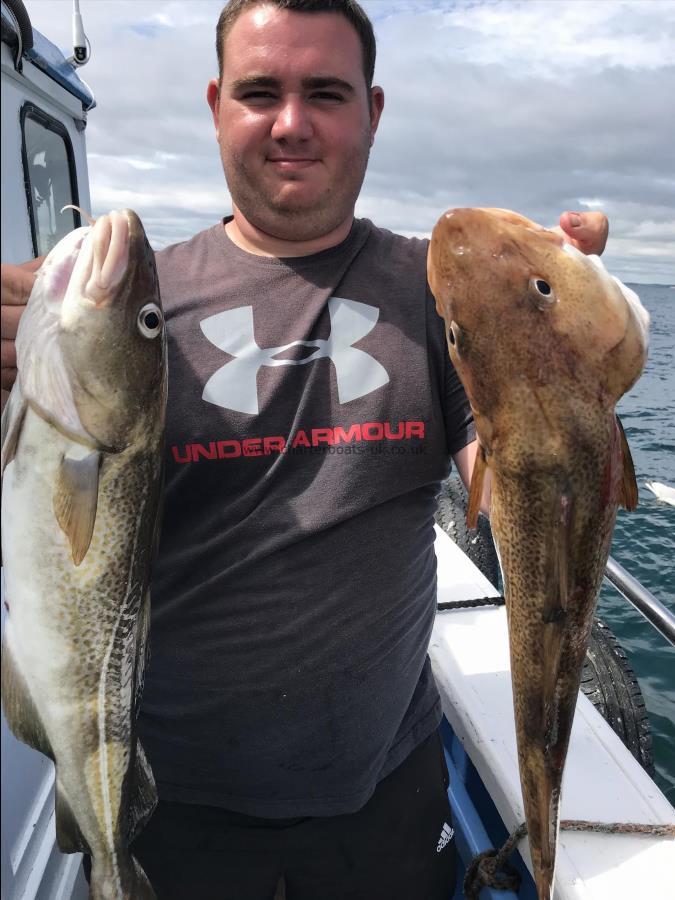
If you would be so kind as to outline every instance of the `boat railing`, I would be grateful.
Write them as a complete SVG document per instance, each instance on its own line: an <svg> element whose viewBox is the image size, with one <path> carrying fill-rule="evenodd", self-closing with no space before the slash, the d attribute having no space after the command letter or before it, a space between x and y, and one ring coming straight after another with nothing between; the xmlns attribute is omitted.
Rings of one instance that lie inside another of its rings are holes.
<svg viewBox="0 0 675 900"><path fill-rule="evenodd" d="M607 560L605 572L605 579L640 612L643 616L671 645L675 646L675 614L671 611L611 556Z"/></svg>

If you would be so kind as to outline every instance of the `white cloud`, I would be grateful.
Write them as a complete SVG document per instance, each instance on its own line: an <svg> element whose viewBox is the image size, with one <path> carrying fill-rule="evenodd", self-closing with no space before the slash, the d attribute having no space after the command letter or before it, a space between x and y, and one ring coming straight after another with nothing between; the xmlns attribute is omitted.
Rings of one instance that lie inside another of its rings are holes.
<svg viewBox="0 0 675 900"><path fill-rule="evenodd" d="M428 235L440 214L453 205L513 207L543 224L554 224L564 209L600 208L610 217L611 233L606 255L608 266L623 280L675 282L675 255L671 245L675 206L673 97L675 92L675 4L667 0L618 0L592 3L575 0L508 2L504 0L365 0L379 39L376 80L385 86L387 102L357 212L386 227L408 234ZM216 74L215 26L222 4L219 0L80 0L81 12L92 47L92 61L81 71L99 101L87 128L93 213L125 204L134 207L143 219L154 247L185 238L229 212L230 200L223 176L205 94L207 81ZM70 55L71 0L25 0L33 24Z"/></svg>

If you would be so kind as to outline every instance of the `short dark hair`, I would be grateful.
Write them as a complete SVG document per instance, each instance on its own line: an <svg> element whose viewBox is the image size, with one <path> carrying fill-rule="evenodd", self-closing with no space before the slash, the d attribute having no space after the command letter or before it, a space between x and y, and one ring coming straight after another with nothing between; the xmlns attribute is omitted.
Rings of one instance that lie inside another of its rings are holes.
<svg viewBox="0 0 675 900"><path fill-rule="evenodd" d="M247 9L256 5L272 5L280 9L308 13L332 12L344 16L356 31L362 46L363 69L367 87L372 87L375 66L376 46L372 23L365 12L356 0L229 0L220 15L216 30L216 47L219 69L219 84L222 83L224 60L224 46L226 38L238 17Z"/></svg>

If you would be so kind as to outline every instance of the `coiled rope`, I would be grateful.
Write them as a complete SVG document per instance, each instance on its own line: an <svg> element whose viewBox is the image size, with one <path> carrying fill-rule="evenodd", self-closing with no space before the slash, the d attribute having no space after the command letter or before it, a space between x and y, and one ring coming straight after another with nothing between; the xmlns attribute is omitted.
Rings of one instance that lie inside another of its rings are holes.
<svg viewBox="0 0 675 900"><path fill-rule="evenodd" d="M510 835L499 851L492 848L476 855L467 867L463 884L463 890L466 900L478 900L480 891L484 886L499 890L509 890L515 893L519 890L521 881L520 873L507 860L520 840L527 834L527 824L522 822ZM604 823L595 821L573 820L561 820L559 830L594 832L609 834L640 834L659 837L675 838L675 824L650 825L638 823Z"/></svg>

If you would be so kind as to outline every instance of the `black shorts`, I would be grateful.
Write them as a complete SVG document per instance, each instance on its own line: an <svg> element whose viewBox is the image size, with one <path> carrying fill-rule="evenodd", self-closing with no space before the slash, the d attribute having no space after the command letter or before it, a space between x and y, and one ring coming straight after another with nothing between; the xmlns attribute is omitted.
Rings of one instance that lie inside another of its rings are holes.
<svg viewBox="0 0 675 900"><path fill-rule="evenodd" d="M285 888L285 900L452 900L456 873L456 853L449 802L447 797L448 775L439 734L433 733L397 769L379 783L372 797L359 812L339 816L285 819L262 819L211 807L161 801L132 850L149 877L159 900L273 900L280 880Z"/></svg>

